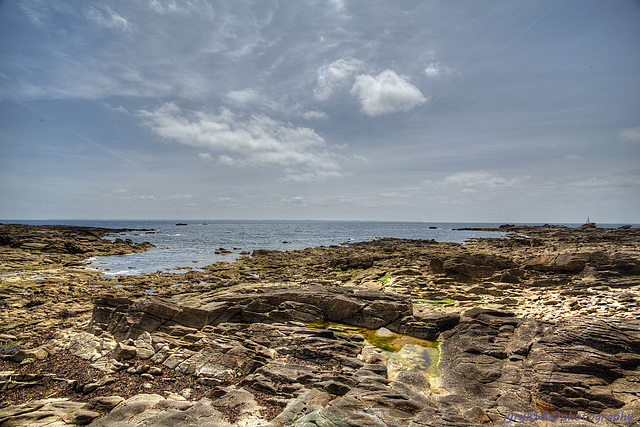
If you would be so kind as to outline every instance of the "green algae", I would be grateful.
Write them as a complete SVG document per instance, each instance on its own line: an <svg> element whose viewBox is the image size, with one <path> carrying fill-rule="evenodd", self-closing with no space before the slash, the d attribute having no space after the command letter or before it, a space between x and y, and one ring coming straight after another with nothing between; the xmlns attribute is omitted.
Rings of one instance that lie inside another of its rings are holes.
<svg viewBox="0 0 640 427"><path fill-rule="evenodd" d="M383 328L377 330L373 330L349 325L329 322L307 324L308 328L325 329L330 330L336 333L349 334L357 334L363 336L368 345L374 346L382 350L390 358L395 360L402 365L406 369L418 371L428 378L434 379L440 376L438 366L440 359L440 343L437 341L429 341L403 334L398 334Z"/></svg>
<svg viewBox="0 0 640 427"><path fill-rule="evenodd" d="M390 281L390 275L389 273L385 273L384 275L378 278L378 281L384 285L388 284Z"/></svg>

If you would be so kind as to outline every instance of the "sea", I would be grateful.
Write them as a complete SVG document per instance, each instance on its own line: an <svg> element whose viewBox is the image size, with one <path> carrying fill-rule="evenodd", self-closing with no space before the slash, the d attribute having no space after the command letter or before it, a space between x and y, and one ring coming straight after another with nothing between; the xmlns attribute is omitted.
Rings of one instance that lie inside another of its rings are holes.
<svg viewBox="0 0 640 427"><path fill-rule="evenodd" d="M144 253L90 258L87 262L87 267L104 271L106 276L133 275L159 272L178 272L187 268L196 269L218 262L232 262L241 256L241 252L251 252L257 249L264 249L288 251L319 246L344 245L355 242L386 238L431 239L441 242L463 242L470 239L486 237L505 237L507 233L499 232L459 230L465 228L497 228L501 223L401 222L346 221L263 221L229 220L46 220L38 221L2 220L3 223L70 225L137 230L106 236L110 239L130 239L135 242L147 241L157 246ZM624 224L598 224L599 227L616 228ZM581 224L561 224L573 227ZM223 255L221 249L231 252Z"/></svg>

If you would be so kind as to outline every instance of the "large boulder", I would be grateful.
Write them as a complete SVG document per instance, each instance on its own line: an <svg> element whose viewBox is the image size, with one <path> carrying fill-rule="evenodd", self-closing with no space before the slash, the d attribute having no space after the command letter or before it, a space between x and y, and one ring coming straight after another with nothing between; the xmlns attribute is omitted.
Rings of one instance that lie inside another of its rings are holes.
<svg viewBox="0 0 640 427"><path fill-rule="evenodd" d="M200 329L207 325L216 325L227 322L246 323L274 323L286 321L295 321L308 323L337 322L373 329L385 326L412 314L413 308L409 297L365 289L349 288L329 288L321 286L306 285L293 287L272 287L245 289L228 294L221 293L212 301L198 308L185 307L150 296L135 302L124 298L96 298L91 326L96 333L102 330L111 332L118 340L136 339L144 332L164 331L170 333L170 328L177 325Z"/></svg>

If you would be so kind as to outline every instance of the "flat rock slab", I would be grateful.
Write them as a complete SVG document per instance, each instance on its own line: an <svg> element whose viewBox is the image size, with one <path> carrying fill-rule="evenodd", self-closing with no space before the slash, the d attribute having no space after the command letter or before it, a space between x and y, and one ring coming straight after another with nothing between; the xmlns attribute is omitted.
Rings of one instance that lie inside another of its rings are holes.
<svg viewBox="0 0 640 427"><path fill-rule="evenodd" d="M225 427L233 425L223 419L223 415L215 408L210 399L202 399L196 402L188 401L181 399L168 399L156 394L140 394L126 400L106 416L88 425L92 427L138 427L147 426L186 427L195 425L205 427Z"/></svg>

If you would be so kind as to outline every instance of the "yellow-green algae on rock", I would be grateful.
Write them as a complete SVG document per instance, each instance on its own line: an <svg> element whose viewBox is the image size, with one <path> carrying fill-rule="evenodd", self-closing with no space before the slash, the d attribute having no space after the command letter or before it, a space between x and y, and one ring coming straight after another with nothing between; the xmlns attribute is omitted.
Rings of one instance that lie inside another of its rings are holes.
<svg viewBox="0 0 640 427"><path fill-rule="evenodd" d="M440 346L438 341L427 341L407 335L394 333L385 328L374 330L348 325L329 322L311 323L307 325L308 327L325 329L331 330L337 333L356 334L362 335L368 344L380 348L390 358L395 360L407 369L414 370L419 372L429 379L434 379L440 376L438 369L438 365L440 357Z"/></svg>

